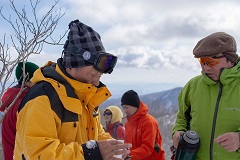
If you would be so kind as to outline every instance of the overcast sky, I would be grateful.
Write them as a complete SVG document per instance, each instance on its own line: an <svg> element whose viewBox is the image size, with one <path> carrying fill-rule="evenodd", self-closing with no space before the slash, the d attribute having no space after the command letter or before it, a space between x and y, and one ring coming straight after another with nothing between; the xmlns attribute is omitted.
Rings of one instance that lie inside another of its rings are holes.
<svg viewBox="0 0 240 160"><path fill-rule="evenodd" d="M115 69L111 75L104 75L101 80L106 83L119 83L123 82L134 83L168 83L182 86L192 77L200 74L200 66L197 60L193 58L192 51L197 42L202 38L214 32L223 31L228 33L235 37L238 45L240 38L240 4L238 0L203 0L199 1L195 0L60 0L59 5L66 13L60 21L55 34L57 36L65 31L68 27L68 23L73 20L78 19L82 22L90 26L100 34L106 51L113 53L119 57L118 62ZM34 55L29 58L39 65L43 65L49 60L54 61L61 56L62 46L46 46L41 55ZM42 0L40 4L42 8L39 9L39 14L45 13L44 11L53 4L53 0ZM4 22L0 17L1 22L0 33L11 32L8 24ZM1 5L3 5L3 10L5 14L11 14L8 0L2 0ZM19 8L24 5L29 6L28 0L15 0Z"/></svg>

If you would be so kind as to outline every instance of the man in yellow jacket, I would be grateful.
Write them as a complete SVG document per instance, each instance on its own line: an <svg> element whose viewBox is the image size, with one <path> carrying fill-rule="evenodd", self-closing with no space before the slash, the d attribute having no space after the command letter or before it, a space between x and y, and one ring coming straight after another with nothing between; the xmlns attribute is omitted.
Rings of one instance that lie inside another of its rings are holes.
<svg viewBox="0 0 240 160"><path fill-rule="evenodd" d="M109 134L105 133L100 121L98 105L111 96L111 94L104 84L100 82L100 77L105 73L111 73L117 61L117 57L106 52L101 41L99 34L90 27L76 20L69 23L69 30L68 39L65 44L62 58L58 59L57 63L49 62L43 67L37 70L31 80L35 85L30 89L19 107L18 112L16 143L14 153L14 160L21 160L25 159L30 160L109 160L114 159L112 155L122 155L122 159L128 158L130 144L123 144L111 138Z"/></svg>

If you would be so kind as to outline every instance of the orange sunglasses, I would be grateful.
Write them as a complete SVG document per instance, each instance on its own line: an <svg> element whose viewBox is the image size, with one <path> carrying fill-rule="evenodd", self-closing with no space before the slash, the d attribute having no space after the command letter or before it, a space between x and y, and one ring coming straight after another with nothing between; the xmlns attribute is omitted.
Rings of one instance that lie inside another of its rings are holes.
<svg viewBox="0 0 240 160"><path fill-rule="evenodd" d="M207 65L211 67L214 67L212 66L216 65L220 63L220 59L225 57L223 54L222 56L218 56L218 57L215 56L213 57L199 58L198 59L201 65Z"/></svg>

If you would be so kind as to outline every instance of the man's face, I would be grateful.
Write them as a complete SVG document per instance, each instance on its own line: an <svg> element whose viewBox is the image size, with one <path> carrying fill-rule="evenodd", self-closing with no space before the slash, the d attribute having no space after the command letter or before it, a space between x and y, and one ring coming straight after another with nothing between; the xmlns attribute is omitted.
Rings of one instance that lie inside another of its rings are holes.
<svg viewBox="0 0 240 160"><path fill-rule="evenodd" d="M83 83L87 83L91 84L95 86L98 86L100 82L100 79L102 75L103 74L99 72L92 67L94 66L85 66L87 67L75 68L67 68L67 72L76 80Z"/></svg>
<svg viewBox="0 0 240 160"><path fill-rule="evenodd" d="M127 117L131 116L137 112L138 109L139 108L128 105L122 105L124 111Z"/></svg>
<svg viewBox="0 0 240 160"><path fill-rule="evenodd" d="M222 68L231 68L234 64L232 62L228 61L226 57L222 54L219 54L213 57L199 58L199 61L201 65L202 71L205 74L213 80L218 81L220 77L220 73Z"/></svg>

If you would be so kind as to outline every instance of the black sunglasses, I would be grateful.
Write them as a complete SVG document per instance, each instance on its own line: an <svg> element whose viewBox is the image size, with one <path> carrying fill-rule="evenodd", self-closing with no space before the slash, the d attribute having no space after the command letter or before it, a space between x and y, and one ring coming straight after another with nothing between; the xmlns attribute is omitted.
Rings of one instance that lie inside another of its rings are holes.
<svg viewBox="0 0 240 160"><path fill-rule="evenodd" d="M104 112L103 116L109 115L113 115L112 114L111 112Z"/></svg>

